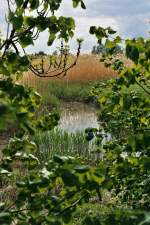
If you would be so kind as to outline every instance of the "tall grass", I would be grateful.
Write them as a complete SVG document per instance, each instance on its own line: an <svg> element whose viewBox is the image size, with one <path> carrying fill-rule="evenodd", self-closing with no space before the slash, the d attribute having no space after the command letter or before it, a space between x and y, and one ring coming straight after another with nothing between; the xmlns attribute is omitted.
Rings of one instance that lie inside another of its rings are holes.
<svg viewBox="0 0 150 225"><path fill-rule="evenodd" d="M43 81L44 82L40 84L39 91L41 94L41 87L44 91L45 90L42 94L44 100L47 94L55 96L60 100L65 101L78 101L85 102L90 101L90 98L89 93L93 84L93 82L75 82L57 81L50 81L47 83ZM43 84L44 88L42 86Z"/></svg>
<svg viewBox="0 0 150 225"><path fill-rule="evenodd" d="M92 85L90 82L76 82L56 81L52 81L48 83L48 87L47 87L50 93L57 97L59 99L65 101L81 101L85 102L88 101L89 93L90 90Z"/></svg>
<svg viewBox="0 0 150 225"><path fill-rule="evenodd" d="M72 68L63 79L51 78L41 78L37 77L32 73L29 71L23 76L22 83L26 84L26 85L34 87L43 97L43 101L46 105L50 103L55 106L59 104L58 100L69 101L80 101L84 102L89 101L89 96L88 96L90 88L94 82L100 81L101 80L105 80L115 76L117 75L110 69L106 69L103 64L99 62L99 57L98 57L91 55L81 55L77 64L77 65ZM45 57L46 64L48 59L46 58ZM69 57L73 58L73 56Z"/></svg>
<svg viewBox="0 0 150 225"><path fill-rule="evenodd" d="M58 129L55 129L55 130L47 132L35 134L35 142L37 145L37 156L42 165L43 164L52 158L53 156L57 154L62 155L67 155L77 157L82 157L82 159L86 159L88 160L92 159L92 152L95 147L95 146L94 142L90 143L86 140L84 132L68 133L67 131L63 131Z"/></svg>
<svg viewBox="0 0 150 225"><path fill-rule="evenodd" d="M116 74L112 69L108 68L106 68L100 61L100 57L98 56L92 55L88 55L84 54L86 55L81 55L79 58L77 65L68 71L67 76L60 80L73 81L90 81L105 80L113 77L117 75ZM41 80L41 78L39 78L34 75L29 71L24 78L24 80L29 79L33 81L33 80L37 80L39 81ZM48 60L49 59L45 58L45 64L48 64ZM72 61L73 56L70 56L70 61ZM47 80L51 80L52 78L46 78L47 79ZM53 79L54 80L58 80L57 78L53 78ZM42 79L45 79L45 78L42 78Z"/></svg>
<svg viewBox="0 0 150 225"><path fill-rule="evenodd" d="M49 106L52 108L59 108L60 104L64 101L67 102L71 101L72 102L74 101L86 103L92 103L94 102L94 98L90 96L90 91L93 86L95 82L91 82L87 81L88 82L78 81L74 82L70 81L71 82L66 81L42 80L39 82L38 80L34 80L33 84L32 81L33 80L27 80L23 82L28 86L31 86L35 88L38 93L40 93L42 97L43 106Z"/></svg>

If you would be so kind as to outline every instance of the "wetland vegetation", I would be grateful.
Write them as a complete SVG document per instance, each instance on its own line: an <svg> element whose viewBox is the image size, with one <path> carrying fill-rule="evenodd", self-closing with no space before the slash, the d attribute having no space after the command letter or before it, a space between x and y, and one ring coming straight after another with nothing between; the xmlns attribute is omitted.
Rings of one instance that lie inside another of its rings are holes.
<svg viewBox="0 0 150 225"><path fill-rule="evenodd" d="M72 55L67 43L74 33L75 27L75 22L73 18L60 16L56 14L63 1L59 0L54 1L40 0L7 0L8 11L6 17L7 27L6 38L0 37L0 137L1 144L0 149L0 224L5 225L62 225L66 224L79 225L146 225L150 224L150 144L150 102L149 98L150 92L150 39L138 38L125 40L118 36L111 27L99 27L91 26L89 31L97 40L99 45L103 44L103 54L97 55L81 55L82 39L77 39L77 50L76 55ZM26 54L26 48L35 43L41 32L48 30L48 47L58 38L61 42L58 53L54 52L49 55L42 52L38 55L30 55ZM85 11L86 7L83 0L72 0L74 9L80 5ZM121 51L121 55L115 54L118 47ZM120 46L124 46L123 50Z"/></svg>

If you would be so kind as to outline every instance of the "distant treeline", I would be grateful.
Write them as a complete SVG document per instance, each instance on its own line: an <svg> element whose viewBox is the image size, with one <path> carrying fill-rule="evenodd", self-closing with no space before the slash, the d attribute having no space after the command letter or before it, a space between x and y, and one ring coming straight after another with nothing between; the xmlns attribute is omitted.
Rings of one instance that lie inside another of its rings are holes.
<svg viewBox="0 0 150 225"><path fill-rule="evenodd" d="M107 47L102 44L98 44L98 45L93 46L92 52L90 53L95 54L99 54L97 55L101 54L104 54L108 52L109 50ZM117 45L114 50L113 49L114 54L122 54L123 52L123 48L119 45Z"/></svg>

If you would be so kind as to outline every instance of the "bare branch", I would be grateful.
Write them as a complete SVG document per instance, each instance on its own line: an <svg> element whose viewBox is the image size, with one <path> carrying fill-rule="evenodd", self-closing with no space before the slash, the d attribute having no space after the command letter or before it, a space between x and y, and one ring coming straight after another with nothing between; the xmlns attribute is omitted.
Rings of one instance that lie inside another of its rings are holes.
<svg viewBox="0 0 150 225"><path fill-rule="evenodd" d="M78 47L77 52L75 59L72 63L68 64L69 52L68 46L63 47L63 43L61 41L60 56L60 62L57 62L57 59L53 61L51 57L50 59L50 63L48 69L45 69L44 66L44 62L43 57L41 63L37 68L33 65L31 64L29 67L29 68L33 74L39 77L50 78L51 77L64 78L62 77L66 76L67 72L71 69L76 65L80 54L81 48L81 42L78 43ZM59 58L59 56L56 57ZM54 68L56 69L53 69Z"/></svg>

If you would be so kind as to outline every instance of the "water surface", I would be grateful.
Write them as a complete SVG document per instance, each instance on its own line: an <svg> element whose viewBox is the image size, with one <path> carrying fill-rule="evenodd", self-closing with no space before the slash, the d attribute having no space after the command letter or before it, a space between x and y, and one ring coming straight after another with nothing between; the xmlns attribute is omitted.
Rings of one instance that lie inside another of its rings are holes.
<svg viewBox="0 0 150 225"><path fill-rule="evenodd" d="M98 110L94 107L93 106L77 102L71 102L67 103L64 103L61 108L61 116L59 126L60 129L65 130L69 132L84 131L85 129L90 127L97 128L99 127L99 124L97 118L98 118L97 113L98 115Z"/></svg>

